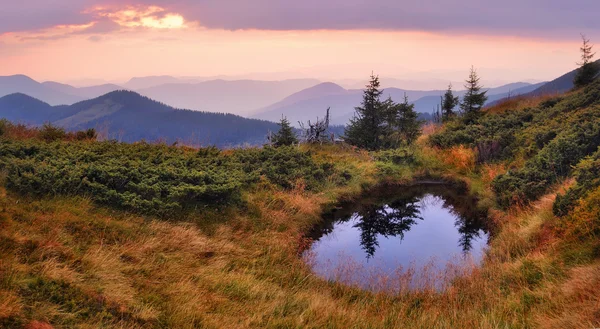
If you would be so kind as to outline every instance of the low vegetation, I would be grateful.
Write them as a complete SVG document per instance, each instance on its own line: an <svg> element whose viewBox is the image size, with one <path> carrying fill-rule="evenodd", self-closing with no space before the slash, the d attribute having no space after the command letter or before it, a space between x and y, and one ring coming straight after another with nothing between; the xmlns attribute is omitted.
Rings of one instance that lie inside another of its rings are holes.
<svg viewBox="0 0 600 329"><path fill-rule="evenodd" d="M370 152L346 145L303 145L220 151L214 148L193 148L142 143L124 144L111 141L95 142L91 132L80 134L56 133L51 126L35 129L0 123L0 167L3 173L0 191L0 327L13 328L85 327L126 328L447 328L591 328L600 326L600 297L596 291L600 280L600 179L600 80L558 98L512 99L466 120L458 116L439 127L431 126L411 145ZM298 255L306 245L305 233L320 220L322 209L377 184L405 184L423 178L459 181L477 198L481 208L489 209L494 231L483 264L454 270L461 272L444 290L420 289L398 293L374 293L320 279Z"/></svg>

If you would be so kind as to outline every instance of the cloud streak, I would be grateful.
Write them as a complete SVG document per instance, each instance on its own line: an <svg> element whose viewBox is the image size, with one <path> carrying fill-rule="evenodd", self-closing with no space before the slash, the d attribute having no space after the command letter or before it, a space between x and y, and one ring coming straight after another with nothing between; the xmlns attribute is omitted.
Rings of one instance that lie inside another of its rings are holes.
<svg viewBox="0 0 600 329"><path fill-rule="evenodd" d="M596 15L600 10L600 0L512 0L496 1L466 0L306 0L147 0L28 0L7 4L0 13L0 33L41 29L57 25L90 23L100 15L124 25L160 28L182 26L184 21L195 22L206 28L232 30L247 29L270 30L345 30L368 29L410 31L451 32L524 36L558 37L575 33L600 30L600 22ZM142 9L128 15L127 6L150 10L145 17L135 16L144 13ZM124 10L98 11L93 8L119 8ZM152 12L153 8L163 9Z"/></svg>

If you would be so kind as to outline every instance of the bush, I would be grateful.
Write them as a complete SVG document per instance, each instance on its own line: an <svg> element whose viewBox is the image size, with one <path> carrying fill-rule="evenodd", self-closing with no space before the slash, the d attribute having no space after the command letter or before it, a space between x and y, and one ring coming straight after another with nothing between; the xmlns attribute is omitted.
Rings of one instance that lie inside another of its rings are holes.
<svg viewBox="0 0 600 329"><path fill-rule="evenodd" d="M2 136L6 134L10 124L6 119L0 119L0 136Z"/></svg>
<svg viewBox="0 0 600 329"><path fill-rule="evenodd" d="M558 195L553 205L553 211L556 216L562 217L567 215L577 204L579 200L583 198L591 191L600 187L600 150L593 155L582 160L577 166L574 172L574 176L577 182L575 186L571 187L564 195Z"/></svg>
<svg viewBox="0 0 600 329"><path fill-rule="evenodd" d="M501 206L506 207L519 202L526 203L542 196L551 185L568 176L572 171L572 167L588 154L600 146L600 122L585 122L579 125L570 127L550 142L535 156L527 162L523 168L497 177L493 182L492 186L497 196L497 201Z"/></svg>
<svg viewBox="0 0 600 329"><path fill-rule="evenodd" d="M51 142L65 139L67 135L66 131L62 128L56 127L48 123L45 123L39 131L39 138L47 142Z"/></svg>
<svg viewBox="0 0 600 329"><path fill-rule="evenodd" d="M97 134L95 129L91 128L84 131L77 131L75 134L75 139L80 141L87 140L96 140L97 138Z"/></svg>
<svg viewBox="0 0 600 329"><path fill-rule="evenodd" d="M335 171L332 163L316 163L309 154L290 147L238 150L226 156L216 148L195 150L143 143L125 144L114 142L81 143L75 142L66 143L56 142L42 143L33 139L23 141L5 140L0 142L0 168L7 171L7 187L16 192L41 196L46 195L86 195L99 203L136 212L160 216L171 216L179 212L204 207L216 207L240 203L242 189L258 181L261 176L280 188L292 188L301 181L309 189L315 190L322 186Z"/></svg>
<svg viewBox="0 0 600 329"><path fill-rule="evenodd" d="M414 164L416 159L413 151L407 148L400 148L396 149L381 151L374 153L374 156L377 161L383 162L387 162L392 163L398 165L407 165Z"/></svg>

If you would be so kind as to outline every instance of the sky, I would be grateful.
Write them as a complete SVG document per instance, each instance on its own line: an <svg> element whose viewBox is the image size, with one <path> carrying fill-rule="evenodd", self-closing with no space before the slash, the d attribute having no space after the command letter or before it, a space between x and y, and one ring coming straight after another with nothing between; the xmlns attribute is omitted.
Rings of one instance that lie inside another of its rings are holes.
<svg viewBox="0 0 600 329"><path fill-rule="evenodd" d="M195 77L225 76L243 78L276 79L312 77L324 80L345 79L366 79L371 72L384 76L407 80L463 80L472 64L478 69L484 82L495 84L502 82L551 79L576 67L582 32L593 42L600 42L600 1L595 0L358 0L31 0L0 0L0 75L25 74L37 80L71 81L89 79L124 81L135 76L165 75Z"/></svg>

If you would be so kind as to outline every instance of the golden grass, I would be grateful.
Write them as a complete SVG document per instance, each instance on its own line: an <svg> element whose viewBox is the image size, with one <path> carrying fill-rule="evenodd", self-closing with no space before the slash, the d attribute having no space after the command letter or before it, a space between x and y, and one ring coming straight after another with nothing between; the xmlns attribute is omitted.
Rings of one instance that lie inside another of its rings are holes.
<svg viewBox="0 0 600 329"><path fill-rule="evenodd" d="M558 239L548 225L556 221L551 212L553 194L548 195L530 207L506 212L492 211L497 228L483 266L458 266L436 274L448 276L447 290L432 289L424 272L406 270L382 283L403 291L399 293L365 291L318 278L298 254L304 244L303 233L320 219L321 207L341 198L358 193L362 186L376 183L376 166L368 153L349 148L340 150L330 145L312 149L315 159L332 159L352 172L354 176L347 187L329 189L326 193L309 193L299 181L293 191L281 191L265 183L244 195L248 205L244 211L191 216L186 222L165 222L98 208L83 198L61 198L32 200L0 192L0 326L8 327L51 324L57 327L110 328L463 328L591 327L598 324L598 295L594 289L600 281L599 264L585 264L568 267L561 262ZM425 161L488 191L491 180L505 169L500 165L475 167L472 150L458 148L445 153L424 147L419 154ZM406 290L414 279L425 280L426 289ZM73 301L60 301L51 295L52 287ZM42 280L35 293L30 289L37 280ZM80 305L92 307L84 314L78 309ZM213 216L224 216L215 222Z"/></svg>
<svg viewBox="0 0 600 329"><path fill-rule="evenodd" d="M552 98L556 98L559 94L554 94L550 93L550 94L539 95L535 96L517 96L503 101L493 106L487 108L484 110L493 113L500 113L508 111L518 111L523 110L529 108L534 108L539 106L543 102ZM569 94L561 94L561 96L565 96Z"/></svg>

